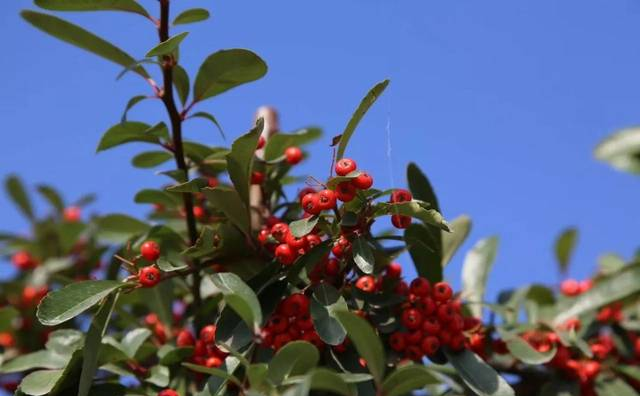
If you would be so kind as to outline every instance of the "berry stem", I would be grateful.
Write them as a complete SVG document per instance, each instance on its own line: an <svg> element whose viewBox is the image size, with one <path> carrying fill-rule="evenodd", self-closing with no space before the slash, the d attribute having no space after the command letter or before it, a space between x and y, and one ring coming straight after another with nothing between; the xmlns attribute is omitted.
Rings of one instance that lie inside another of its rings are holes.
<svg viewBox="0 0 640 396"><path fill-rule="evenodd" d="M177 167L184 173L185 180L189 181L189 170L185 161L182 136L182 118L177 108L174 97L173 90L173 67L175 64L175 60L172 55L164 55L162 64L163 82L164 89L163 90L162 100L170 119L173 145L173 151ZM191 193L182 193L183 203L186 213L186 220L188 233L191 245L195 244L198 238L198 234L195 217L193 213L193 197ZM158 30L160 42L163 42L169 39L169 26L170 0L160 0L160 22ZM194 311L198 312L201 305L200 285L201 281L198 262L194 260L192 267L198 269L193 274L192 292L194 300ZM198 332L200 326L196 319L196 325Z"/></svg>

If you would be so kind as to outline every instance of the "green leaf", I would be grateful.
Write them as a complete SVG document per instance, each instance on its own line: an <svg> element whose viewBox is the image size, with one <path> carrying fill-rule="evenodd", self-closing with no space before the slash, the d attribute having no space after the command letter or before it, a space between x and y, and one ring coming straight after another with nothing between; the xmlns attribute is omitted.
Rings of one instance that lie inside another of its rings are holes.
<svg viewBox="0 0 640 396"><path fill-rule="evenodd" d="M139 235L144 233L151 229L149 225L141 221L127 215L121 214L112 214L99 218L96 222L100 230L100 235L108 239L121 240L126 240L135 235Z"/></svg>
<svg viewBox="0 0 640 396"><path fill-rule="evenodd" d="M103 151L126 143L135 142L142 142L160 144L160 140L158 136L150 132L150 125L140 122L128 121L123 123L118 123L105 132L102 137L97 148L96 152Z"/></svg>
<svg viewBox="0 0 640 396"><path fill-rule="evenodd" d="M102 344L102 339L104 336L110 319L118 297L118 293L109 296L101 306L95 315L88 330L83 350L83 354L82 369L79 381L78 396L88 396L98 365L98 358Z"/></svg>
<svg viewBox="0 0 640 396"><path fill-rule="evenodd" d="M168 344L164 344L158 351L158 356L160 359L160 364L163 365L168 366L183 362L188 358L193 356L193 347L183 347L177 348L172 346Z"/></svg>
<svg viewBox="0 0 640 396"><path fill-rule="evenodd" d="M407 168L407 177L409 188L414 198L428 203L433 208L438 211L440 210L437 198L434 190L429 180L426 176L415 163L410 163Z"/></svg>
<svg viewBox="0 0 640 396"><path fill-rule="evenodd" d="M362 172L358 170L355 170L344 176L336 176L329 179L326 184L327 188L330 189L334 190L341 183L346 181L350 181L354 179L362 174Z"/></svg>
<svg viewBox="0 0 640 396"><path fill-rule="evenodd" d="M558 307L558 314L553 321L555 325L560 325L569 319L577 317L587 312L592 311L633 294L640 292L640 265L636 264L628 266L623 270L608 277L598 280L590 290L574 298L566 301L565 305Z"/></svg>
<svg viewBox="0 0 640 396"><path fill-rule="evenodd" d="M294 221L289 224L289 228L294 237L300 238L310 233L314 229L318 222L320 216L312 216L310 217Z"/></svg>
<svg viewBox="0 0 640 396"><path fill-rule="evenodd" d="M151 337L151 330L144 328L138 328L128 332L121 341L121 344L124 351L129 357L133 359L139 349L147 338Z"/></svg>
<svg viewBox="0 0 640 396"><path fill-rule="evenodd" d="M171 194L164 191L149 189L144 189L135 194L134 201L137 203L155 203L164 205L168 207L174 207L178 205L178 202L175 197Z"/></svg>
<svg viewBox="0 0 640 396"><path fill-rule="evenodd" d="M375 258L371 247L365 237L360 236L353 241L352 248L353 258L356 264L360 270L366 274L372 274L374 269L375 263Z"/></svg>
<svg viewBox="0 0 640 396"><path fill-rule="evenodd" d="M23 10L20 14L25 20L38 29L59 39L73 45L88 51L122 66L127 67L135 62L135 59L128 54L117 47L88 31L78 26L61 19L54 16L27 10ZM133 70L145 79L151 78L142 66L138 66Z"/></svg>
<svg viewBox="0 0 640 396"><path fill-rule="evenodd" d="M172 306L174 293L173 292L173 284L171 278L151 288L142 288L137 290L140 300L148 307L150 311L157 314L160 320L167 325L173 323Z"/></svg>
<svg viewBox="0 0 640 396"><path fill-rule="evenodd" d="M124 123L127 121L127 117L128 111L140 102L146 99L149 99L149 97L145 95L138 95L133 97L128 101L122 116L121 118L121 122Z"/></svg>
<svg viewBox="0 0 640 396"><path fill-rule="evenodd" d="M55 209L59 212L63 211L65 207L64 201L60 194L52 187L47 185L42 184L37 186L37 190L51 205Z"/></svg>
<svg viewBox="0 0 640 396"><path fill-rule="evenodd" d="M147 151L149 152L144 152L137 155L132 159L132 165L139 168L152 168L160 165L168 161L174 157L170 153L163 151Z"/></svg>
<svg viewBox="0 0 640 396"><path fill-rule="evenodd" d="M247 285L236 275L232 273L217 273L212 275L211 279L223 295L225 301L244 321L250 328L254 329L254 332L258 331L262 321L262 314L259 301L254 291Z"/></svg>
<svg viewBox="0 0 640 396"><path fill-rule="evenodd" d="M8 194L13 201L23 214L27 217L32 220L34 219L34 214L32 206L30 200L22 182L16 175L11 175L6 178L5 183L5 188Z"/></svg>
<svg viewBox="0 0 640 396"><path fill-rule="evenodd" d="M460 247L465 241L471 230L472 225L470 216L462 215L457 217L451 221L450 226L453 232L447 233L442 233L442 265L443 267L450 263L452 258Z"/></svg>
<svg viewBox="0 0 640 396"><path fill-rule="evenodd" d="M380 339L372 327L366 320L351 312L347 311L340 311L335 313L336 316L342 325L346 330L348 336L353 343L359 355L366 360L367 367L377 383L382 383L385 370L386 360L384 350Z"/></svg>
<svg viewBox="0 0 640 396"><path fill-rule="evenodd" d="M150 383L159 387L166 387L169 385L170 377L169 368L165 366L160 365L156 365L151 368L149 372L149 376L143 381Z"/></svg>
<svg viewBox="0 0 640 396"><path fill-rule="evenodd" d="M437 227L445 231L450 232L451 230L447 222L437 210L425 207L426 203L414 200L412 201L397 203L386 203L382 202L377 204L383 214L389 214L391 215L396 214L408 216L421 220L425 224Z"/></svg>
<svg viewBox="0 0 640 396"><path fill-rule="evenodd" d="M465 350L455 353L444 350L449 361L453 366L466 384L479 396L515 396L515 392L507 382L490 366L479 357L471 351Z"/></svg>
<svg viewBox="0 0 640 396"><path fill-rule="evenodd" d="M187 182L172 186L166 188L166 191L171 192L175 192L198 193L204 188L208 186L207 180L203 178L194 178Z"/></svg>
<svg viewBox="0 0 640 396"><path fill-rule="evenodd" d="M197 112L187 118L202 118L206 119L210 121L216 126L220 133L223 139L226 139L224 132L220 124L217 120L212 114L206 112L200 111L202 112Z"/></svg>
<svg viewBox="0 0 640 396"><path fill-rule="evenodd" d="M555 245L555 254L558 261L559 266L561 273L566 274L568 269L572 253L574 251L578 236L578 230L575 228L569 228L564 230L556 240Z"/></svg>
<svg viewBox="0 0 640 396"><path fill-rule="evenodd" d="M133 0L35 0L34 4L41 8L53 11L122 11L135 13L148 18L149 16L146 10L135 1Z"/></svg>
<svg viewBox="0 0 640 396"><path fill-rule="evenodd" d="M600 273L606 275L610 275L619 271L623 269L625 265L625 260L620 256L614 253L605 253L598 257L598 265Z"/></svg>
<svg viewBox="0 0 640 396"><path fill-rule="evenodd" d="M543 385L540 391L539 396L580 396L580 388L576 381L572 381L560 379L555 379L550 381Z"/></svg>
<svg viewBox="0 0 640 396"><path fill-rule="evenodd" d="M187 24L202 21L208 19L210 15L208 10L201 8L193 8L184 11L177 16L173 21L173 25Z"/></svg>
<svg viewBox="0 0 640 396"><path fill-rule="evenodd" d="M420 224L412 224L404 231L404 239L419 276L427 278L432 283L440 282L443 278L443 269L441 263L441 246L437 244L437 239L434 235L441 232L440 230Z"/></svg>
<svg viewBox="0 0 640 396"><path fill-rule="evenodd" d="M19 311L15 308L11 306L6 306L1 308L0 309L0 332L8 331L12 328L13 322L16 318L20 316Z"/></svg>
<svg viewBox="0 0 640 396"><path fill-rule="evenodd" d="M347 145L355 130L361 120L369 109L383 92L389 84L389 80L385 80L380 82L373 87L362 100L350 119L341 136L338 147L336 156L336 160L343 158Z"/></svg>
<svg viewBox="0 0 640 396"><path fill-rule="evenodd" d="M312 299L310 305L310 311L314 327L320 338L326 343L330 345L338 345L343 342L347 333L345 329L334 314L339 311L343 311L348 310L347 303L339 292L332 286L326 283L322 283L315 287Z"/></svg>
<svg viewBox="0 0 640 396"><path fill-rule="evenodd" d="M324 391L339 395L349 396L354 394L354 387L347 382L343 376L327 368L320 367L314 369L304 376L300 376L292 377L283 382L286 384L300 384L308 381L310 389L320 391Z"/></svg>
<svg viewBox="0 0 640 396"><path fill-rule="evenodd" d="M332 240L326 240L319 244L303 255L299 256L290 269L286 277L293 283L294 283L303 268L310 272L315 265L322 261L325 256L330 253L332 246Z"/></svg>
<svg viewBox="0 0 640 396"><path fill-rule="evenodd" d="M257 80L266 74L267 66L259 56L250 51L243 49L232 49L228 50L221 50L207 57L201 66L197 74L194 86L194 101L198 102L222 93L237 86Z"/></svg>
<svg viewBox="0 0 640 396"><path fill-rule="evenodd" d="M600 377L595 380L595 390L598 396L636 396L639 394L632 387L623 380L619 378L613 378L607 379Z"/></svg>
<svg viewBox="0 0 640 396"><path fill-rule="evenodd" d="M399 396L409 394L411 391L421 389L427 385L440 383L439 379L427 368L421 365L415 364L410 364L398 368L386 377L382 385L385 396Z"/></svg>
<svg viewBox="0 0 640 396"><path fill-rule="evenodd" d="M50 334L46 343L46 348L60 355L70 355L75 351L82 347L84 343L84 333L74 329L59 329Z"/></svg>
<svg viewBox="0 0 640 396"><path fill-rule="evenodd" d="M266 377L269 366L267 363L256 363L248 366L247 369L247 376L249 380L249 383L252 388L259 388L263 383Z"/></svg>
<svg viewBox="0 0 640 396"><path fill-rule="evenodd" d="M0 373L7 374L21 372L36 369L60 369L65 367L69 360L69 356L63 356L51 350L42 350L34 352L20 355L4 363L0 367Z"/></svg>
<svg viewBox="0 0 640 396"><path fill-rule="evenodd" d="M173 83L175 87L183 107L186 103L189 95L190 89L190 83L189 76L185 69L178 65L173 66Z"/></svg>
<svg viewBox="0 0 640 396"><path fill-rule="evenodd" d="M160 43L153 48L147 52L146 57L152 57L170 54L177 50L180 44L189 33L190 32L183 32L172 37Z"/></svg>
<svg viewBox="0 0 640 396"><path fill-rule="evenodd" d="M304 341L294 341L288 343L279 350L270 362L267 374L267 379L276 385L280 385L285 380L291 376L301 375L306 373L317 365L320 357L317 348L313 345Z"/></svg>
<svg viewBox="0 0 640 396"><path fill-rule="evenodd" d="M40 302L37 312L37 316L40 322L47 326L54 326L73 318L90 308L114 291L125 284L117 281L107 280L99 280L97 281L84 281L70 284L62 289L51 292Z"/></svg>
<svg viewBox="0 0 640 396"><path fill-rule="evenodd" d="M242 201L248 209L250 207L249 196L249 191L250 177L255 153L260 135L263 129L264 119L260 119L256 122L256 126L233 142L230 153L226 155L227 165L229 176Z"/></svg>
<svg viewBox="0 0 640 396"><path fill-rule="evenodd" d="M539 352L526 341L516 334L506 331L499 331L500 337L504 340L509 351L515 358L525 363L533 365L540 365L548 362L552 360L556 353L556 349L555 345L548 352Z"/></svg>
<svg viewBox="0 0 640 396"><path fill-rule="evenodd" d="M479 241L474 246L467 254L463 263L462 276L462 294L464 298L473 303L469 307L473 315L478 318L482 318L482 307L481 303L484 302L484 295L489 274L494 263L497 251L498 241L498 237L491 237Z"/></svg>
<svg viewBox="0 0 640 396"><path fill-rule="evenodd" d="M36 371L29 374L24 378L22 380L19 387L19 391L25 394L34 396L47 395L51 394L51 393L58 382L62 377L64 370L62 369L57 369L55 370L46 370Z"/></svg>
<svg viewBox="0 0 640 396"><path fill-rule="evenodd" d="M181 263L177 264L164 258L160 257L156 262L157 265L159 269L160 269L164 272L171 272L184 269L188 267L189 266L185 263Z"/></svg>
<svg viewBox="0 0 640 396"><path fill-rule="evenodd" d="M183 366L193 371L200 373L207 374L222 378L226 380L230 381L237 385L241 387L242 383L233 375L221 369L215 368L209 368L205 366L202 366L190 363L182 363L182 367Z"/></svg>
<svg viewBox="0 0 640 396"><path fill-rule="evenodd" d="M215 208L223 212L230 221L247 235L250 233L250 217L246 206L243 204L239 193L235 190L223 187L216 187L214 188L204 188L203 191L207 198Z"/></svg>
<svg viewBox="0 0 640 396"><path fill-rule="evenodd" d="M594 154L597 159L606 163L619 170L635 174L640 174L640 128L636 127L631 127L616 132L599 143L595 149Z"/></svg>
<svg viewBox="0 0 640 396"><path fill-rule="evenodd" d="M322 134L321 129L314 127L308 127L292 133L291 134L277 133L272 136L270 136L265 147L264 154L264 159L267 161L271 161L283 155L286 148L293 146L301 146L318 139Z"/></svg>

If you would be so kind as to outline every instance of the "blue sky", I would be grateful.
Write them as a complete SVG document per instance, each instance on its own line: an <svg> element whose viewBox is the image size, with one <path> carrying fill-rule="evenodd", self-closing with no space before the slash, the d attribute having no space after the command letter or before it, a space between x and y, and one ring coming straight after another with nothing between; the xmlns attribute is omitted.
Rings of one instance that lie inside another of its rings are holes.
<svg viewBox="0 0 640 396"><path fill-rule="evenodd" d="M482 1L469 0L451 1L328 0L321 2L176 0L175 10L204 5L212 11L212 20L180 29L192 32L183 43L182 63L192 74L207 55L220 48L247 47L262 55L270 69L265 79L201 104L200 109L214 113L232 138L247 130L256 107L268 103L279 108L284 131L315 124L325 128L325 140L315 145L315 156L300 166L299 173L325 177L330 159L329 138L341 131L363 94L376 82L390 77L391 85L361 125L347 152L362 168L370 170L380 187L403 186L405 167L410 160L417 162L434 183L446 218L467 212L474 220L474 228L466 248L483 236L500 235L500 250L489 285L491 295L503 287L536 281L557 282L552 246L556 234L567 225L577 225L582 233L570 274L584 278L594 269L598 254L615 250L628 258L638 246L640 179L616 172L592 159L592 148L611 131L640 122L640 47L637 43L640 3L633 0L595 0ZM31 183L48 182L62 189L70 200L90 191L101 197L95 207L100 213L121 212L142 216L148 208L132 203L136 190L166 181L151 172L130 167L130 158L144 147L130 146L95 155L95 148L102 133L118 121L127 99L148 92L148 86L131 74L116 83L119 67L55 40L29 27L18 16L19 9L32 8L30 1L20 0L0 3L0 34L5 37L0 65L0 113L3 143L0 152L0 176L15 171ZM65 14L63 16L117 43L138 58L154 45L157 36L152 26L139 16L120 13ZM0 229L27 232L26 225L3 194L0 198ZM222 145L217 133L204 121L193 121L185 130L188 138ZM160 104L149 101L134 109L129 118L153 123L164 119ZM447 270L447 277L458 284L462 253ZM155 13L156 0L141 1Z"/></svg>

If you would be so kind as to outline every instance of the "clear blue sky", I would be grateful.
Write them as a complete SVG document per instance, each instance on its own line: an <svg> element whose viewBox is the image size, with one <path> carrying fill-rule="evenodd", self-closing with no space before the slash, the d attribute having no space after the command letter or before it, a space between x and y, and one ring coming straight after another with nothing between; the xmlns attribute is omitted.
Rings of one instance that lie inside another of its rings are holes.
<svg viewBox="0 0 640 396"><path fill-rule="evenodd" d="M193 73L206 55L220 48L249 47L266 59L270 69L265 79L202 104L200 109L213 112L233 138L248 128L255 108L267 103L280 109L283 129L290 130L314 123L327 131L313 158L300 166L300 173L326 176L330 152L327 147L330 136L339 133L367 88L387 76L393 83L362 124L347 153L371 172L382 187L403 185L406 164L413 159L426 171L436 188L446 217L467 213L475 220L469 245L485 236L500 234L500 249L490 286L491 295L504 286L557 280L551 247L556 234L567 225L577 225L582 233L571 274L578 277L589 275L599 254L612 250L629 257L638 245L640 180L614 171L592 159L592 149L608 132L640 122L640 3L634 0L445 1L329 0L320 2L179 0L174 9L202 6L211 8L213 19L187 28L192 34L183 42L183 64ZM16 171L29 182L49 182L61 188L71 200L86 192L97 192L99 212L121 211L140 216L148 209L134 204L131 197L139 189L166 181L150 172L131 168L128 160L143 147L135 145L94 155L99 136L118 120L129 97L148 92L148 87L133 75L114 81L121 68L34 31L17 16L20 9L33 7L27 0L0 3L0 33L4 39L0 63L1 175ZM153 28L141 17L120 13L74 14L63 15L119 44L138 58L154 45L156 38ZM2 195L0 199L0 228L26 232L26 225ZM223 143L205 121L192 121L185 136L215 144ZM148 102L133 110L130 119L152 122L161 121L161 104ZM448 278L458 283L462 254L447 270ZM155 14L156 0L143 1Z"/></svg>

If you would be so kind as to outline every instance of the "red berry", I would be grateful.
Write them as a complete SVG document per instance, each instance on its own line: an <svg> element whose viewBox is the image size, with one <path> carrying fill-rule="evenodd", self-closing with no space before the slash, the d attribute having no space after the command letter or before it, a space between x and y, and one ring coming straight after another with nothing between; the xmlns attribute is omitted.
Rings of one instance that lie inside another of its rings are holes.
<svg viewBox="0 0 640 396"><path fill-rule="evenodd" d="M149 326L153 326L158 323L159 323L159 320L157 314L153 313L150 313L146 315L144 320L146 325Z"/></svg>
<svg viewBox="0 0 640 396"><path fill-rule="evenodd" d="M351 159L347 158L342 158L336 163L335 168L336 174L340 176L344 176L355 170L356 170L357 166L355 162Z"/></svg>
<svg viewBox="0 0 640 396"><path fill-rule="evenodd" d="M400 264L396 262L391 262L386 268L386 276L390 277L395 279L400 277L402 273L402 268Z"/></svg>
<svg viewBox="0 0 640 396"><path fill-rule="evenodd" d="M579 284L579 291L580 293L584 293L591 289L593 286L593 281L590 279L585 279L587 280L580 281Z"/></svg>
<svg viewBox="0 0 640 396"><path fill-rule="evenodd" d="M314 234L309 234L304 237L307 241L307 249L309 250L320 244L322 241L319 236L318 236Z"/></svg>
<svg viewBox="0 0 640 396"><path fill-rule="evenodd" d="M63 217L66 222L77 222L80 220L81 216L81 208L76 206L72 206L64 209L63 213Z"/></svg>
<svg viewBox="0 0 640 396"><path fill-rule="evenodd" d="M214 356L207 358L205 362L205 366L211 368L215 368L219 367L223 364L223 360L220 357Z"/></svg>
<svg viewBox="0 0 640 396"><path fill-rule="evenodd" d="M195 339L193 335L189 330L183 329L178 334L176 340L176 344L178 347L182 347L193 346L195 343Z"/></svg>
<svg viewBox="0 0 640 396"><path fill-rule="evenodd" d="M161 277L161 273L159 269L154 266L148 266L140 269L138 273L138 280L140 284L144 287L152 287L156 285L160 281Z"/></svg>
<svg viewBox="0 0 640 396"><path fill-rule="evenodd" d="M574 279L567 279L562 282L560 288L561 293L565 295L566 296L576 296L581 293L580 292L580 285L578 281Z"/></svg>
<svg viewBox="0 0 640 396"><path fill-rule="evenodd" d="M285 223L280 222L272 226L270 232L273 237L279 242L284 242L286 238L289 233L289 226Z"/></svg>
<svg viewBox="0 0 640 396"><path fill-rule="evenodd" d="M423 356L423 352L420 346L414 345L410 345L405 349L405 353L407 357L408 358L415 361L420 360L421 360Z"/></svg>
<svg viewBox="0 0 640 396"><path fill-rule="evenodd" d="M421 313L416 309L411 308L406 310L402 314L402 323L407 329L411 330L415 330L421 327L423 321L423 317Z"/></svg>
<svg viewBox="0 0 640 396"><path fill-rule="evenodd" d="M465 345L465 338L463 334L459 333L452 336L448 344L449 347L455 351L459 351L463 349Z"/></svg>
<svg viewBox="0 0 640 396"><path fill-rule="evenodd" d="M321 339L317 332L313 331L308 331L303 335L302 340L303 340L312 344L318 348L319 349L323 349L325 346L324 342Z"/></svg>
<svg viewBox="0 0 640 396"><path fill-rule="evenodd" d="M389 337L389 344L394 351L400 352L404 350L406 346L405 336L403 333L395 332Z"/></svg>
<svg viewBox="0 0 640 396"><path fill-rule="evenodd" d="M338 184L336 188L336 195L337 199L343 202L349 202L355 198L356 193L356 189L350 182L346 181Z"/></svg>
<svg viewBox="0 0 640 396"><path fill-rule="evenodd" d="M251 184L256 185L262 184L264 181L265 180L265 176L263 172L255 171L251 173Z"/></svg>
<svg viewBox="0 0 640 396"><path fill-rule="evenodd" d="M374 277L370 275L366 275L359 278L358 278L355 284L356 288L364 292L369 293L374 291L376 283Z"/></svg>
<svg viewBox="0 0 640 396"><path fill-rule="evenodd" d="M288 147L285 151L285 156L287 163L291 165L295 165L299 163L303 158L303 154L300 148L293 146L292 147Z"/></svg>
<svg viewBox="0 0 640 396"><path fill-rule="evenodd" d="M289 321L282 316L280 315L273 315L270 321L270 325L275 333L281 333L287 330L287 329L289 325Z"/></svg>
<svg viewBox="0 0 640 396"><path fill-rule="evenodd" d="M404 189L397 189L393 191L391 195L390 202L394 203L398 203L410 201L413 199L412 194L408 191Z"/></svg>
<svg viewBox="0 0 640 396"><path fill-rule="evenodd" d="M275 255L280 263L287 266L293 264L297 257L297 252L291 248L288 244L284 243L279 245L278 245L275 251Z"/></svg>
<svg viewBox="0 0 640 396"><path fill-rule="evenodd" d="M290 335L285 333L283 334L278 334L274 339L273 345L276 350L280 349L282 347L288 343L292 340Z"/></svg>
<svg viewBox="0 0 640 396"><path fill-rule="evenodd" d="M336 194L334 191L325 189L318 193L318 202L320 210L329 210L335 208L336 204Z"/></svg>
<svg viewBox="0 0 640 396"><path fill-rule="evenodd" d="M410 293L414 294L418 296L428 296L431 290L431 285L427 279L422 277L418 277L411 282L410 287Z"/></svg>
<svg viewBox="0 0 640 396"><path fill-rule="evenodd" d="M373 179L368 173L364 172L362 172L362 173L353 179L352 179L351 183L358 189L363 190L369 189L373 184Z"/></svg>
<svg viewBox="0 0 640 396"><path fill-rule="evenodd" d="M210 345L215 343L216 335L217 328L216 325L211 324L202 328L199 335L201 340L206 344Z"/></svg>
<svg viewBox="0 0 640 396"><path fill-rule="evenodd" d="M37 266L37 262L28 252L24 251L19 251L12 256L12 262L16 268L20 270L24 270L31 269Z"/></svg>
<svg viewBox="0 0 640 396"><path fill-rule="evenodd" d="M213 188L219 185L219 180L215 177L209 177L208 180L208 187Z"/></svg>
<svg viewBox="0 0 640 396"><path fill-rule="evenodd" d="M299 316L296 322L296 326L301 330L303 331L307 331L313 329L314 325L311 316L307 313Z"/></svg>
<svg viewBox="0 0 640 396"><path fill-rule="evenodd" d="M262 246L267 244L269 240L269 236L271 235L268 229L265 228L261 230L258 235L258 240Z"/></svg>
<svg viewBox="0 0 640 396"><path fill-rule="evenodd" d="M420 299L420 305L423 311L426 315L430 315L434 313L437 307L437 306L435 302L431 297L425 296Z"/></svg>
<svg viewBox="0 0 640 396"><path fill-rule="evenodd" d="M299 238L295 237L291 232L288 232L285 239L285 243L287 243L290 247L296 251L302 250L306 250L307 246L307 240L305 236L303 236Z"/></svg>
<svg viewBox="0 0 640 396"><path fill-rule="evenodd" d="M433 296L437 302L443 302L452 298L453 292L451 288L447 282L439 282L434 285L433 290Z"/></svg>
<svg viewBox="0 0 640 396"><path fill-rule="evenodd" d="M438 307L437 314L437 316L438 320L442 323L447 323L453 320L455 313L453 309L450 304L443 304Z"/></svg>
<svg viewBox="0 0 640 396"><path fill-rule="evenodd" d="M301 201L301 205L304 211L309 214L316 215L320 213L322 209L320 205L320 196L316 193L308 193L302 197Z"/></svg>
<svg viewBox="0 0 640 396"><path fill-rule="evenodd" d="M282 312L289 317L296 317L300 315L307 314L309 311L310 300L305 295L300 293L296 293L286 298L283 302Z"/></svg>
<svg viewBox="0 0 640 396"><path fill-rule="evenodd" d="M332 258L328 260L324 268L325 274L328 276L333 277L338 275L340 271L340 265L338 261L338 260Z"/></svg>
<svg viewBox="0 0 640 396"><path fill-rule="evenodd" d="M145 242L141 245L140 252L144 259L149 261L153 261L157 260L160 256L160 246L154 241L150 240Z"/></svg>
<svg viewBox="0 0 640 396"><path fill-rule="evenodd" d="M262 149L265 145L266 141L264 137L262 136L260 136L257 145L256 150L258 150Z"/></svg>
<svg viewBox="0 0 640 396"><path fill-rule="evenodd" d="M336 241L333 246L332 248L332 252L335 256L339 258L346 254L346 253L350 251L351 247L351 243L346 237L342 236L340 236Z"/></svg>
<svg viewBox="0 0 640 396"><path fill-rule="evenodd" d="M172 389L164 389L157 394L157 396L180 396L178 392Z"/></svg>
<svg viewBox="0 0 640 396"><path fill-rule="evenodd" d="M302 200L301 199L307 194L314 193L318 192L313 188L309 187L306 187L304 188L298 192L298 199Z"/></svg>
<svg viewBox="0 0 640 396"><path fill-rule="evenodd" d="M421 344L421 348L424 354L431 356L435 354L438 350L440 346L440 342L437 337L432 336L428 336L423 339Z"/></svg>
<svg viewBox="0 0 640 396"><path fill-rule="evenodd" d="M423 320L422 326L422 330L426 333L430 335L437 335L440 331L441 327L439 321L434 317L428 317Z"/></svg>
<svg viewBox="0 0 640 396"><path fill-rule="evenodd" d="M399 229L405 229L409 227L412 221L411 217L403 215L396 214L391 216L391 221L393 226Z"/></svg>
<svg viewBox="0 0 640 396"><path fill-rule="evenodd" d="M194 206L193 209L193 214L196 219L201 219L205 217L205 209L200 206Z"/></svg>

